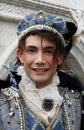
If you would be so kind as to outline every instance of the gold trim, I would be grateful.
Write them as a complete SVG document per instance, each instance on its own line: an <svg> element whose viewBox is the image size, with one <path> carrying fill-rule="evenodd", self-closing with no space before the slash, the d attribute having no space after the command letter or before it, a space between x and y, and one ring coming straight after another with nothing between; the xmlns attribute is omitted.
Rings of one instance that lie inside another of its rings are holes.
<svg viewBox="0 0 84 130"><path fill-rule="evenodd" d="M51 130L51 128L50 128L54 121L54 119L55 121L59 112L60 108L59 104L57 104L56 109L56 111L53 117L52 121L51 121L46 129L47 130Z"/></svg>
<svg viewBox="0 0 84 130"><path fill-rule="evenodd" d="M61 40L63 45L65 46L65 41L63 37L58 31L51 27L46 25L42 25L38 24L40 25L34 25L22 31L19 37L19 39L20 39L28 33L32 31L33 30L40 30L44 29L52 32L56 34L60 37Z"/></svg>

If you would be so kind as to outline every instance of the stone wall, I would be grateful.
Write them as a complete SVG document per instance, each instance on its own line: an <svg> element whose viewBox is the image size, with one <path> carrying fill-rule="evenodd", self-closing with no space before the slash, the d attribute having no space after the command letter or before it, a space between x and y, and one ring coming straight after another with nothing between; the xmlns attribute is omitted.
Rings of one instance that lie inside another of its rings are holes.
<svg viewBox="0 0 84 130"><path fill-rule="evenodd" d="M23 5L22 2L18 3L18 0L16 1L17 2L8 0L6 1L7 0L2 0L2 2L0 2L0 56L8 47L9 46L10 46L16 38L17 36L16 31L18 22L27 14L31 12L32 10L33 12L33 10L26 7L26 0Z"/></svg>

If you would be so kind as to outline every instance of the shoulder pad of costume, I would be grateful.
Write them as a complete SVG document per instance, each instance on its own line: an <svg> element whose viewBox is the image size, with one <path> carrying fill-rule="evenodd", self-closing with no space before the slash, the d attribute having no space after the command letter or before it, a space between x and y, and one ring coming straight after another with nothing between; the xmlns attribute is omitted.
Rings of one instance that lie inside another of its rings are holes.
<svg viewBox="0 0 84 130"><path fill-rule="evenodd" d="M3 89L3 87L0 92L0 98L5 97L6 99L10 99L14 97L19 97L18 91L17 91L14 89L10 87L6 88Z"/></svg>
<svg viewBox="0 0 84 130"><path fill-rule="evenodd" d="M78 77L74 75L75 74L71 71L63 72L65 71L59 71L58 73L60 80L60 86L63 87L68 87L69 89L78 90L80 93L82 91L83 87L83 86Z"/></svg>

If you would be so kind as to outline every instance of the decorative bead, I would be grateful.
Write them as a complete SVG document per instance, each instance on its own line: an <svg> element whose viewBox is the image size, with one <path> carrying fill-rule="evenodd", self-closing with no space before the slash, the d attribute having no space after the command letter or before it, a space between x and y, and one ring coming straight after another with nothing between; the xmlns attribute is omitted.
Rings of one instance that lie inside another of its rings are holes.
<svg viewBox="0 0 84 130"><path fill-rule="evenodd" d="M21 130L23 128L23 124L21 124Z"/></svg>
<svg viewBox="0 0 84 130"><path fill-rule="evenodd" d="M72 104L72 103L69 99L67 102L70 107Z"/></svg>
<svg viewBox="0 0 84 130"><path fill-rule="evenodd" d="M65 99L64 106L66 118L67 122L66 120L67 124L67 128L65 129L70 130L71 130L70 122L69 115L70 117L70 112L69 114L67 108L66 104L66 100Z"/></svg>
<svg viewBox="0 0 84 130"><path fill-rule="evenodd" d="M10 111L9 114L10 117L14 116L14 112L12 111Z"/></svg>
<svg viewBox="0 0 84 130"><path fill-rule="evenodd" d="M74 90L71 90L71 93L74 93Z"/></svg>
<svg viewBox="0 0 84 130"><path fill-rule="evenodd" d="M20 119L20 121L18 121L18 124L20 124L20 130L24 130L23 127L24 129L23 124L22 111L20 107L19 101L18 97L16 100L16 104L15 104L18 108L19 115Z"/></svg>

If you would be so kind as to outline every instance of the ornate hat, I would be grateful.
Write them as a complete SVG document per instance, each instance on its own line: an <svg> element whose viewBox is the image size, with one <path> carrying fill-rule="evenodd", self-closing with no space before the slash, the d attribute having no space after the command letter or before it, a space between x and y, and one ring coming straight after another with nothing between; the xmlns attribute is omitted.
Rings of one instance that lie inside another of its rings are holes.
<svg viewBox="0 0 84 130"><path fill-rule="evenodd" d="M17 34L19 35L19 38L21 38L27 34L33 31L38 30L42 30L49 31L56 34L57 37L61 39L60 40L65 47L68 42L65 41L67 41L72 38L72 37L76 31L77 28L75 24L70 22L64 21L64 19L60 17L53 14L47 13L46 13L43 11L38 11L38 12L34 14L35 13L30 13L32 14L28 15L23 19L19 22L17 30Z"/></svg>

